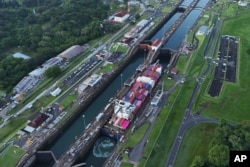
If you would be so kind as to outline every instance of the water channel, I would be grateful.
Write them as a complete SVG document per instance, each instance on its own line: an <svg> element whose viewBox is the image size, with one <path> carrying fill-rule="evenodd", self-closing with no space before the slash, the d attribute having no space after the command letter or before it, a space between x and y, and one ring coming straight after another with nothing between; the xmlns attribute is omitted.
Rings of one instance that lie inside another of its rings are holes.
<svg viewBox="0 0 250 167"><path fill-rule="evenodd" d="M85 120L87 124L93 121L98 114L105 106L110 98L121 88L121 84L131 76L134 74L136 68L143 62L144 58L144 52L138 52L130 62L126 68L122 72L122 78L119 74L102 93L90 104L74 122L66 129L62 133L51 145L47 146L44 150L51 150L58 159L68 148L71 143L75 141L75 137L81 134L84 128L84 121L81 115L85 114ZM108 153L112 148L116 144L108 138L102 138L96 145L97 148L93 147L89 152L87 156L80 161L82 162L86 162L88 167L91 163L91 165L96 166L101 166L104 162ZM163 46L165 47L175 49L179 46L188 31L193 25L197 19L201 12L201 10L193 10L187 17L181 25L177 30L171 37L169 41ZM160 38L179 17L182 13L177 13L150 39L152 40ZM169 61L169 57L161 57L160 62L165 68ZM38 163L34 166L41 167L46 167L54 165L52 164ZM100 150L104 150L103 155L100 155ZM201 0L208 2L210 0ZM186 1L191 1L189 4L193 1L188 0ZM208 3L205 3L204 7ZM93 155L93 149L95 150ZM189 29L186 28L189 26ZM184 31L184 33L181 32Z"/></svg>

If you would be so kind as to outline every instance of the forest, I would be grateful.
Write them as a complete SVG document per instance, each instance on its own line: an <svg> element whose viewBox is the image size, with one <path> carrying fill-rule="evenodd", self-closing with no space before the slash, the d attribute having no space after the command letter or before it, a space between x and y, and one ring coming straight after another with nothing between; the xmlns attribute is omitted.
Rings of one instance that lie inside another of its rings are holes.
<svg viewBox="0 0 250 167"><path fill-rule="evenodd" d="M16 84L26 75L35 68L40 65L48 59L55 56L72 45L88 43L88 41L102 36L106 33L111 33L119 29L119 26L109 26L111 25L103 26L107 29L105 30L99 25L109 16L109 6L102 3L102 0L20 0L0 0L0 80L0 90L5 90L8 94ZM10 55L17 51L20 51L32 57L30 60L15 59Z"/></svg>
<svg viewBox="0 0 250 167"><path fill-rule="evenodd" d="M191 167L224 167L228 166L229 162L230 149L231 150L238 151L249 150L250 148L250 122L248 121L243 122L239 124L230 124L222 120L221 124L217 127L213 133L213 137L209 144L210 149L208 150L207 155L206 157L200 156L201 155L196 155L192 162Z"/></svg>

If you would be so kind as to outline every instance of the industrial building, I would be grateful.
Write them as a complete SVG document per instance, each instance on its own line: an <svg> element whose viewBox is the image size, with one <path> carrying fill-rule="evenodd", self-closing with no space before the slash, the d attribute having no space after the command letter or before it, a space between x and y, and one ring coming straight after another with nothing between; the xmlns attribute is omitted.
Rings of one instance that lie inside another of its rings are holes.
<svg viewBox="0 0 250 167"><path fill-rule="evenodd" d="M31 76L27 76L25 77L15 86L13 90L14 90L15 93L26 93L38 83L39 79L35 78Z"/></svg>
<svg viewBox="0 0 250 167"><path fill-rule="evenodd" d="M82 53L82 52L88 48L88 46L84 45L85 46L75 45L73 46L72 46L64 51L58 55L58 57L63 58L65 60L69 60L77 56Z"/></svg>
<svg viewBox="0 0 250 167"><path fill-rule="evenodd" d="M114 16L114 21L117 22L121 23L125 21L129 18L130 15L128 13L124 12L118 12L120 13L116 13Z"/></svg>
<svg viewBox="0 0 250 167"><path fill-rule="evenodd" d="M34 114L29 120L27 125L24 130L26 132L31 133L35 130L40 128L41 127L43 123L45 123L48 118L50 118L50 120L52 119L52 115L49 115L42 113L39 112L39 113Z"/></svg>
<svg viewBox="0 0 250 167"><path fill-rule="evenodd" d="M92 87L101 80L102 76L95 74L92 75L83 82L84 85L88 85Z"/></svg>
<svg viewBox="0 0 250 167"><path fill-rule="evenodd" d="M44 63L42 64L43 68L48 69L48 68L53 66L58 65L62 62L63 59L59 57L54 57L48 60Z"/></svg>
<svg viewBox="0 0 250 167"><path fill-rule="evenodd" d="M39 79L43 77L44 75L45 69L43 68L38 68L34 70L29 73L29 76L36 78L40 78Z"/></svg>

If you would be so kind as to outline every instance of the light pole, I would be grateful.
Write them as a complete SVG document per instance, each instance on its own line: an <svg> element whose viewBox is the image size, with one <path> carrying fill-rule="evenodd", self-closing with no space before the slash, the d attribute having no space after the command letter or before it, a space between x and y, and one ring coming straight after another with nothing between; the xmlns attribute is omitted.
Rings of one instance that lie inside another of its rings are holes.
<svg viewBox="0 0 250 167"><path fill-rule="evenodd" d="M84 122L84 130L86 128L85 115L82 115Z"/></svg>

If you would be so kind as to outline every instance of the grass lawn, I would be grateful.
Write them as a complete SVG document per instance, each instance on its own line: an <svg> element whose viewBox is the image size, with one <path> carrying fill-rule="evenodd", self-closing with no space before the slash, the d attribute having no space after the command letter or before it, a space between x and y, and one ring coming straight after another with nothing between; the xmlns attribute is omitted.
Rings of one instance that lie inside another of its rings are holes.
<svg viewBox="0 0 250 167"><path fill-rule="evenodd" d="M72 93L64 99L61 103L61 105L65 107L66 109L68 107L73 100L75 100L76 96L77 98L77 94L78 93L74 92Z"/></svg>
<svg viewBox="0 0 250 167"><path fill-rule="evenodd" d="M238 17L225 21L223 27L222 31L222 35L225 34L231 34L229 35L240 37L240 42L239 46L240 50L240 55L238 58L238 73L239 83L234 84L230 83L225 83L219 97L218 96L217 101L213 100L209 97L204 96L204 97L199 99L197 103L199 107L200 106L205 103L208 105L203 115L228 120L228 121L239 122L250 119L250 114L248 110L250 107L249 101L250 95L250 90L249 86L250 82L249 75L250 71L249 67L250 63L249 55L250 57L250 37L246 34L250 34L250 25L247 23L250 19L250 11L247 11L240 13ZM206 94L204 91L201 93Z"/></svg>
<svg viewBox="0 0 250 167"><path fill-rule="evenodd" d="M179 73L181 73L181 75L184 71L186 64L186 62L188 62L190 56L189 55L185 56L186 55L180 55L178 59L178 61L176 65L177 70L178 68Z"/></svg>
<svg viewBox="0 0 250 167"><path fill-rule="evenodd" d="M121 167L134 167L134 165L129 163L123 162L121 163Z"/></svg>
<svg viewBox="0 0 250 167"><path fill-rule="evenodd" d="M0 126L3 122L3 119L1 117L0 120Z"/></svg>
<svg viewBox="0 0 250 167"><path fill-rule="evenodd" d="M25 118L19 117L21 118L16 118L12 119L9 123L2 128L1 127L0 136L0 140L1 142L6 141L13 137L19 129L23 127L27 121L27 119Z"/></svg>
<svg viewBox="0 0 250 167"><path fill-rule="evenodd" d="M97 74L102 74L103 73L104 74L116 69L117 68L117 64L112 64L108 63L102 67L99 69L98 68Z"/></svg>
<svg viewBox="0 0 250 167"><path fill-rule="evenodd" d="M135 133L131 136L129 138L126 142L126 145L130 147L132 147L136 145L143 137L146 131L149 126L149 123L146 123L142 125L139 129L135 131Z"/></svg>
<svg viewBox="0 0 250 167"><path fill-rule="evenodd" d="M174 167L182 167L187 166L187 167L191 165L193 158L197 155L205 157L207 156L208 144L213 136L213 132L217 125L215 124L203 123L205 124L200 124L195 126L188 130L184 136L180 149L176 158L175 164Z"/></svg>
<svg viewBox="0 0 250 167"><path fill-rule="evenodd" d="M113 46L112 46L110 51L113 52L118 51L116 52L126 53L129 48L128 46L124 46L117 44L119 43L114 43Z"/></svg>
<svg viewBox="0 0 250 167"><path fill-rule="evenodd" d="M152 132L149 137L149 144L147 144L144 153L144 157L145 155L146 159L142 159L139 165L140 166L148 167L157 166L163 166L165 163L167 157L171 148L173 141L175 137L186 106L188 101L188 98L181 98L184 97L189 97L191 93L193 86L195 83L195 81L189 81L184 84L180 89L180 87L175 90L170 96L167 101L168 105L164 107L160 114ZM161 158L159 160L159 157L163 157Z"/></svg>
<svg viewBox="0 0 250 167"><path fill-rule="evenodd" d="M24 150L21 149L14 146L9 146L11 147L6 148L6 150L3 154L3 155L0 156L0 166L3 167L8 167L15 166L18 161L24 153Z"/></svg>

